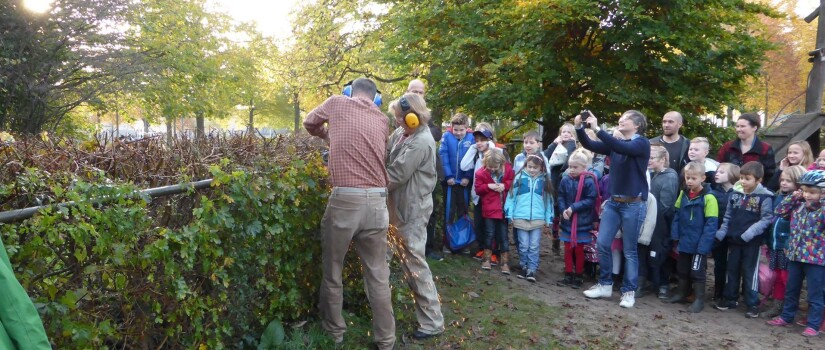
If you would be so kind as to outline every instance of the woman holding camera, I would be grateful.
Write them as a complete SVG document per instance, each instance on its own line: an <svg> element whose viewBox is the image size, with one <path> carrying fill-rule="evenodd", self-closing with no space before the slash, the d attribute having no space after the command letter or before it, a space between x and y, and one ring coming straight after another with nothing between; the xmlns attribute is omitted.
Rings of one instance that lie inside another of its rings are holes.
<svg viewBox="0 0 825 350"><path fill-rule="evenodd" d="M600 128L596 117L586 110L575 117L576 133L584 148L599 154L609 155L611 163L611 176L597 240L600 269L598 283L583 293L590 298L604 298L612 296L612 263L611 244L618 231L622 229L623 253L626 261L620 306L630 308L634 306L638 279L638 265L637 246L640 229L645 217L648 188L646 177L647 168L650 155L650 142L643 136L647 123L646 118L640 111L630 110L623 113L619 120L616 129L620 138L613 137L610 133ZM589 128L596 132L597 140L591 139L585 132L585 128Z"/></svg>

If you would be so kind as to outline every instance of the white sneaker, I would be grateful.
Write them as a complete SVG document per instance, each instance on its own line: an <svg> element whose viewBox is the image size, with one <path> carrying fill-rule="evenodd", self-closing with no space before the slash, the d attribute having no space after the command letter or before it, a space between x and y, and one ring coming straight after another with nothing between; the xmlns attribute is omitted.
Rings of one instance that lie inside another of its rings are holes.
<svg viewBox="0 0 825 350"><path fill-rule="evenodd" d="M612 296L612 286L608 285L596 284L589 289L584 291L584 295L589 298L608 298Z"/></svg>
<svg viewBox="0 0 825 350"><path fill-rule="evenodd" d="M635 293L634 291L630 291L622 294L621 303L620 301L620 306L626 308L631 308L634 306L635 302Z"/></svg>

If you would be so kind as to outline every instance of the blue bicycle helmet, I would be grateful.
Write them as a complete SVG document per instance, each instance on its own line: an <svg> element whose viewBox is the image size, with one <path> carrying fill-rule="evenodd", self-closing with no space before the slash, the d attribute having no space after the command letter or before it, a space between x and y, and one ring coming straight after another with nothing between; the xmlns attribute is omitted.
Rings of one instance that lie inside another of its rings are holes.
<svg viewBox="0 0 825 350"><path fill-rule="evenodd" d="M807 172L800 178L799 183L801 185L812 186L814 187L825 188L825 171L821 170L812 170Z"/></svg>

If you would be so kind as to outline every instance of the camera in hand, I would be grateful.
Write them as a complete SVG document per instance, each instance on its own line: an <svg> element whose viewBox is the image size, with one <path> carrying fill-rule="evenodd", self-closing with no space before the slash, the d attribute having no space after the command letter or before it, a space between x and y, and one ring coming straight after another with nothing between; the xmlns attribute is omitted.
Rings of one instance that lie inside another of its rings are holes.
<svg viewBox="0 0 825 350"><path fill-rule="evenodd" d="M591 112L588 110L583 110L581 113L581 118L582 126L585 126L589 128L592 128L592 125L591 125L585 121L590 117L593 116Z"/></svg>

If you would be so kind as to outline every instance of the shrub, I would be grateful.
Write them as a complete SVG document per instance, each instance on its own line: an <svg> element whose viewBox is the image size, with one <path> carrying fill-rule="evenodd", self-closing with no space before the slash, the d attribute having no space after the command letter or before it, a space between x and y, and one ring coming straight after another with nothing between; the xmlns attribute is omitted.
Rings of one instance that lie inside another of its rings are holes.
<svg viewBox="0 0 825 350"><path fill-rule="evenodd" d="M306 139L281 137L273 140L213 135L204 140L183 139L170 146L154 139L131 142L22 140L0 150L0 156L9 165L0 171L0 205L5 210L40 204L51 204L72 201L74 205L49 207L23 222L0 225L0 231L19 279L38 306L52 344L61 349L116 348L243 348L255 346L264 328L272 319L295 320L313 316L320 276L318 229L327 197L326 170L314 145ZM139 188L183 182L208 177L214 179L212 187L175 196L153 199L135 194ZM360 284L359 269L350 261L346 279L349 284ZM348 303L362 304L363 291L348 296Z"/></svg>

